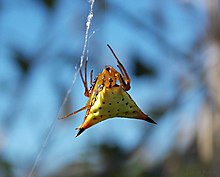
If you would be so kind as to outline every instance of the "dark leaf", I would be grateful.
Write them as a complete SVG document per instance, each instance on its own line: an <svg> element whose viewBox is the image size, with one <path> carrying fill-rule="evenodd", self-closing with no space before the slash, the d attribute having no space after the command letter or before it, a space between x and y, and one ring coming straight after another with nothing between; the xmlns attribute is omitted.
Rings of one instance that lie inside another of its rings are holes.
<svg viewBox="0 0 220 177"><path fill-rule="evenodd" d="M13 167L9 162L2 158L0 158L0 169L1 175L8 177L12 177L13 175Z"/></svg>
<svg viewBox="0 0 220 177"><path fill-rule="evenodd" d="M146 76L152 77L156 75L156 73L155 68L154 68L151 66L147 64L143 63L139 57L135 56L134 58L133 56L133 60L134 64L133 63L134 70L134 74L137 76L148 75Z"/></svg>
<svg viewBox="0 0 220 177"><path fill-rule="evenodd" d="M155 119L155 117L158 121L158 117L159 118L166 114L167 112L168 110L169 112L169 106L163 105L159 105L161 106L158 106L150 110L149 110L151 117Z"/></svg>
<svg viewBox="0 0 220 177"><path fill-rule="evenodd" d="M42 0L43 3L48 9L52 10L54 7L56 3L56 0Z"/></svg>
<svg viewBox="0 0 220 177"><path fill-rule="evenodd" d="M28 73L30 68L30 59L23 53L20 51L16 50L14 51L15 59L18 65L22 71L24 73Z"/></svg>

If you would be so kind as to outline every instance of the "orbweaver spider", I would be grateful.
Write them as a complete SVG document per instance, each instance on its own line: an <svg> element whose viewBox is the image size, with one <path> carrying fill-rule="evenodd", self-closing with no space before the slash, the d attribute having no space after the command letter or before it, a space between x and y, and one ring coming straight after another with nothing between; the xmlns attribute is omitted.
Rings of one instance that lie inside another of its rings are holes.
<svg viewBox="0 0 220 177"><path fill-rule="evenodd" d="M110 46L111 45L107 45L115 58L117 62L117 66L121 73L120 73L110 66L105 66L102 72L98 74L98 75L92 83L93 69L90 73L90 88L88 88L87 83L87 65L88 61L86 60L84 67L84 78L82 73L82 69L80 69L80 76L84 85L85 90L84 95L89 98L85 106L76 111L62 117L61 120L67 118L81 111L86 109L86 114L83 123L77 128L78 132L76 135L76 138L78 136L87 129L92 126L104 120L115 117L122 117L138 119L144 120L148 122L156 124L156 122L151 119L148 115L144 114L141 110L136 104L131 97L127 92L131 88L130 85L131 80L126 70Z"/></svg>

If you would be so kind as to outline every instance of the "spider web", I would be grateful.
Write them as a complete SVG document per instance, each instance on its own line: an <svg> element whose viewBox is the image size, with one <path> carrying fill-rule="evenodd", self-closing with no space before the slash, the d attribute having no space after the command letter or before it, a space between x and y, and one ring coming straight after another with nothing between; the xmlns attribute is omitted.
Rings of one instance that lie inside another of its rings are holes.
<svg viewBox="0 0 220 177"><path fill-rule="evenodd" d="M59 116L63 107L66 103L72 90L79 72L83 65L85 59L85 55L87 56L86 59L87 61L88 59L88 42L89 38L95 33L94 30L90 36L89 35L90 29L93 16L93 8L95 1L96 0L88 0L88 2L90 5L89 13L87 17L86 25L86 29L84 43L82 54L80 58L80 64L78 68L76 66L76 72L75 72L73 77L71 86L70 87L67 91L62 103L57 113L56 117L51 124L51 125L38 153L35 159L31 169L27 177L32 177L34 176L34 172L40 161L42 156L42 154L48 142L48 141L52 134L55 128L58 121Z"/></svg>

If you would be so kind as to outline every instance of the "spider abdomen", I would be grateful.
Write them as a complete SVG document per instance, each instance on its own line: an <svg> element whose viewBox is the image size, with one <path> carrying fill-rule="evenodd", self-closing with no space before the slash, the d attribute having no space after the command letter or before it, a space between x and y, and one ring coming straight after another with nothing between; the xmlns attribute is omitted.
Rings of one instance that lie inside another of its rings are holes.
<svg viewBox="0 0 220 177"><path fill-rule="evenodd" d="M94 102L93 103L90 109L89 109L85 118L85 122L82 124L86 127L83 128L88 128L93 125L98 123L104 120L115 117L123 117L139 119L148 120L149 117L143 113L130 96L130 95L119 86L109 88L105 87L104 86L103 90L99 91Z"/></svg>

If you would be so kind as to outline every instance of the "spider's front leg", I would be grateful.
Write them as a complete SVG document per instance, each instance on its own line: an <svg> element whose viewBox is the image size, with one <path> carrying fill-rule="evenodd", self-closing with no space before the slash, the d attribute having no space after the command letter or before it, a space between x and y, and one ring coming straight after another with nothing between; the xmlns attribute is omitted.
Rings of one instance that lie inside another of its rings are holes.
<svg viewBox="0 0 220 177"><path fill-rule="evenodd" d="M62 117L57 118L60 119L65 119L69 117L74 115L75 114L76 114L81 111L86 109L88 107L86 106L83 107L73 112Z"/></svg>
<svg viewBox="0 0 220 177"><path fill-rule="evenodd" d="M89 90L87 84L87 67L88 59L87 61L86 59L84 68L84 72L85 76L84 74L85 79L84 79L82 74L82 70L80 67L80 76L81 78L85 89L84 94L87 98L88 97L90 96Z"/></svg>
<svg viewBox="0 0 220 177"><path fill-rule="evenodd" d="M87 81L87 66L88 60L86 60L85 63L84 69L85 75L85 79L84 79L82 74L82 70L80 67L80 76L84 85L85 90L84 94L86 97L90 97L89 88L88 90ZM73 112L62 117L59 117L59 119L65 119L76 114L81 111L87 109L87 105Z"/></svg>
<svg viewBox="0 0 220 177"><path fill-rule="evenodd" d="M117 79L121 82L120 83L123 87L125 91L128 91L130 88L130 84L131 80L126 70L116 55L113 50L108 43L107 45L117 61L118 65L117 66L121 72L121 75L120 73L116 73L116 75Z"/></svg>
<svg viewBox="0 0 220 177"><path fill-rule="evenodd" d="M120 83L120 87L121 85L125 91L128 91L130 88L130 81L125 81L122 75L121 75L118 71L115 75L117 79Z"/></svg>
<svg viewBox="0 0 220 177"><path fill-rule="evenodd" d="M119 78L120 82L124 83L123 84L123 87L125 91L127 91L131 88L130 84L131 80L126 70L120 62L118 59L118 65L117 65L120 70L122 74L122 76L120 73Z"/></svg>

